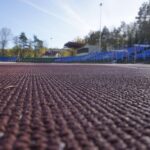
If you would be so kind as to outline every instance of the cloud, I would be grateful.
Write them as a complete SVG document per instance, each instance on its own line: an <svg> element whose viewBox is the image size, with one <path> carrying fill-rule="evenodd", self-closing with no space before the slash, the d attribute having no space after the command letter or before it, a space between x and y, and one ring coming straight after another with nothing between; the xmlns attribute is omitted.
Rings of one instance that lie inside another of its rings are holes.
<svg viewBox="0 0 150 150"><path fill-rule="evenodd" d="M65 23L70 25L78 30L82 31L85 30L87 31L89 29L87 24L80 18L78 14L73 11L67 4L63 3L62 8L68 13L66 14L71 14L68 16L70 16L69 18L64 16L62 16L54 12L48 10L28 0L18 0L20 1L31 7L32 7L37 10L45 14L56 18L64 22ZM73 19L75 20L72 20Z"/></svg>
<svg viewBox="0 0 150 150"><path fill-rule="evenodd" d="M55 17L66 23L69 23L68 20L67 20L64 18L60 16L53 12L51 12L47 10L46 9L39 6L34 3L30 2L32 1L24 0L19 0L30 6L34 8L35 9L39 10L39 11L48 15L51 16Z"/></svg>
<svg viewBox="0 0 150 150"><path fill-rule="evenodd" d="M67 14L70 18L74 20L74 22L76 22L79 26L80 24L80 28L83 27L85 27L83 28L89 31L90 30L90 26L88 24L81 16L82 15L80 15L68 4L69 3L64 1L66 0L59 0L59 5Z"/></svg>

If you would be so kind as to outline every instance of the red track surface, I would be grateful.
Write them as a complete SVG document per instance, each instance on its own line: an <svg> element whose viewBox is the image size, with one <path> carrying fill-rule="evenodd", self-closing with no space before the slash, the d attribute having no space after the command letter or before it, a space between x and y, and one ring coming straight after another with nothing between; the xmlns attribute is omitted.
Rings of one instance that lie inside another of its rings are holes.
<svg viewBox="0 0 150 150"><path fill-rule="evenodd" d="M82 149L89 150L141 150L150 149L150 70L144 69L109 66L74 65L0 65L0 150L64 150L78 150Z"/></svg>

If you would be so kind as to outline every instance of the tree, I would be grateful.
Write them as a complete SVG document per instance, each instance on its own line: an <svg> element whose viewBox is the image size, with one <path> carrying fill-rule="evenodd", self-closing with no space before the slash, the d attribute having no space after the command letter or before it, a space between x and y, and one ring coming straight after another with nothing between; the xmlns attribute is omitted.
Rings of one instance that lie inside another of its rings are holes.
<svg viewBox="0 0 150 150"><path fill-rule="evenodd" d="M74 40L74 42L81 43L81 44L85 44L85 40L79 37L76 37Z"/></svg>
<svg viewBox="0 0 150 150"><path fill-rule="evenodd" d="M28 47L28 39L25 34L26 33L22 32L19 37L19 42L20 52L19 56L20 54L20 57L22 57L24 52L22 51L26 50L24 49Z"/></svg>
<svg viewBox="0 0 150 150"><path fill-rule="evenodd" d="M102 51L107 51L107 50L109 46L109 42L110 34L109 29L105 26L102 31Z"/></svg>
<svg viewBox="0 0 150 150"><path fill-rule="evenodd" d="M150 43L150 4L149 2L145 2L140 8L138 13L138 17L135 18L137 18L137 22L136 22L138 25L139 26L138 30L139 40L138 38L139 42L137 43Z"/></svg>
<svg viewBox="0 0 150 150"><path fill-rule="evenodd" d="M20 40L18 36L15 36L13 39L13 40L15 47L14 45L13 49L15 52L16 56L20 56L21 50L20 44Z"/></svg>
<svg viewBox="0 0 150 150"><path fill-rule="evenodd" d="M35 56L36 58L39 52L40 54L40 48L41 50L44 46L43 45L43 41L38 39L37 36L32 37L34 38L33 42L34 44Z"/></svg>
<svg viewBox="0 0 150 150"><path fill-rule="evenodd" d="M25 49L28 45L28 39L25 34L26 33L22 32L19 37L19 42L22 49Z"/></svg>
<svg viewBox="0 0 150 150"><path fill-rule="evenodd" d="M8 28L2 28L0 31L0 43L1 53L3 57L4 55L4 51L6 47L7 46L11 36L11 30Z"/></svg>
<svg viewBox="0 0 150 150"><path fill-rule="evenodd" d="M85 38L85 43L92 45L98 45L99 41L100 32L99 31L93 32L95 31L91 31Z"/></svg>

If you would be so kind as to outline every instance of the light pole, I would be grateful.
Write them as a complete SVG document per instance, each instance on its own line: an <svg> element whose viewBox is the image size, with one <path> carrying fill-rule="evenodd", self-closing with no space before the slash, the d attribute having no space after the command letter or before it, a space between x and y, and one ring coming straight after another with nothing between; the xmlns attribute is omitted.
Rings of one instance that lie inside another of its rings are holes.
<svg viewBox="0 0 150 150"><path fill-rule="evenodd" d="M51 49L52 47L52 43L53 37L50 37L51 45Z"/></svg>
<svg viewBox="0 0 150 150"><path fill-rule="evenodd" d="M102 2L99 4L100 8L100 31L99 44L99 50L101 53L101 48L102 40L102 36L101 32L103 31L101 31L102 25L102 9L103 3Z"/></svg>

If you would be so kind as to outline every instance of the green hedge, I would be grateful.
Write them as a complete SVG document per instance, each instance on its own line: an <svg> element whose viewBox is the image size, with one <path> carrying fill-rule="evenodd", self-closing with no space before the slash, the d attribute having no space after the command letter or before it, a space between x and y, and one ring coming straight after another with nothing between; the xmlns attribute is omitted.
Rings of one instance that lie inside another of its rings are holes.
<svg viewBox="0 0 150 150"><path fill-rule="evenodd" d="M53 63L55 59L56 58L22 58L18 61L20 62L24 62L37 63Z"/></svg>

